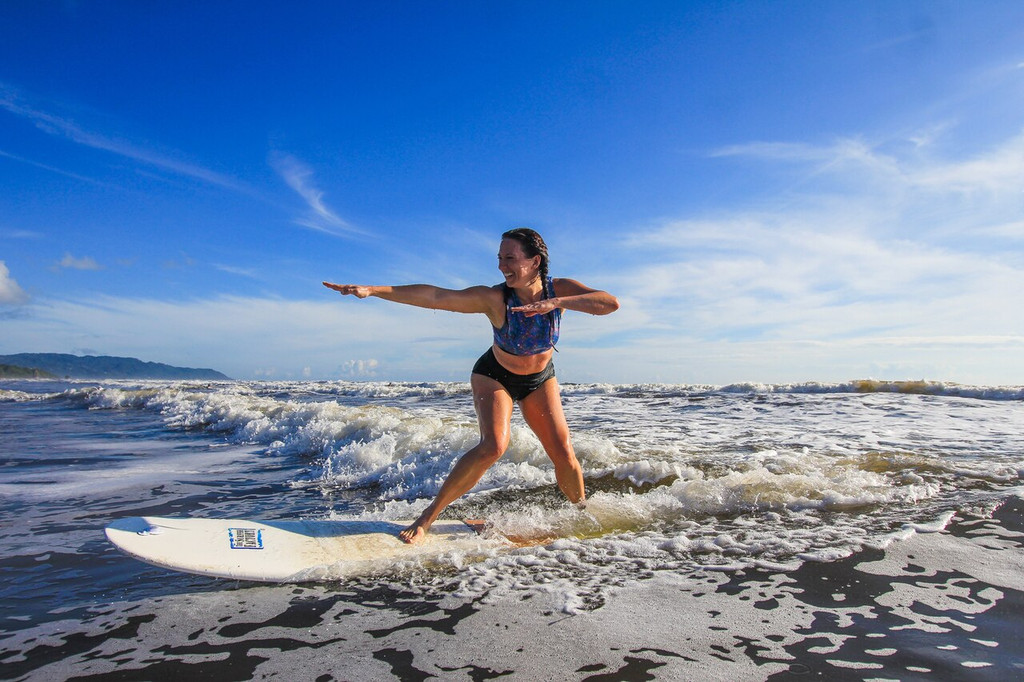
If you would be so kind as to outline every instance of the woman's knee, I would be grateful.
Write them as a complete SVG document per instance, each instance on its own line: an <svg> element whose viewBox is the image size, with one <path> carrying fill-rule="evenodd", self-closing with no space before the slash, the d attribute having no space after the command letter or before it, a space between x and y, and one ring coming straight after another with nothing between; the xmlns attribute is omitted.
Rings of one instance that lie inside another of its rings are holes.
<svg viewBox="0 0 1024 682"><path fill-rule="evenodd" d="M504 454L509 446L507 441L484 438L480 442L472 451L475 458L481 461L487 462L489 465L498 461Z"/></svg>
<svg viewBox="0 0 1024 682"><path fill-rule="evenodd" d="M552 458L552 461L557 471L559 469L569 472L573 472L580 471L582 468L576 457L571 452L567 457L561 458Z"/></svg>

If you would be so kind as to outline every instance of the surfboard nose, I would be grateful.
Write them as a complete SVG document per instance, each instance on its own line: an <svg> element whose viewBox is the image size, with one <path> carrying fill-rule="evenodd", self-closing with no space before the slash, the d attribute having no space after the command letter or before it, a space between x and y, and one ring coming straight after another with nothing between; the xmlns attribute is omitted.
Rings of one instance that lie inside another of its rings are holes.
<svg viewBox="0 0 1024 682"><path fill-rule="evenodd" d="M152 523L150 520L142 517L128 517L115 520L108 525L104 530L106 536L108 540L116 545L120 546L119 537L122 538L126 535L158 535L164 530L160 525Z"/></svg>

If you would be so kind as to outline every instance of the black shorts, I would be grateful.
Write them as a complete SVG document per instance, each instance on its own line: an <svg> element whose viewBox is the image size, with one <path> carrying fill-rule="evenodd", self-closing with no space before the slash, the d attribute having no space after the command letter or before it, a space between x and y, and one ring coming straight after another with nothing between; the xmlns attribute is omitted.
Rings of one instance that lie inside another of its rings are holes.
<svg viewBox="0 0 1024 682"><path fill-rule="evenodd" d="M516 374L508 370L500 364L495 356L492 347L479 358L473 369L473 373L482 375L495 380L507 391L514 401L521 401L544 384L548 380L555 376L554 365L553 361L549 361L546 367L541 372L526 375Z"/></svg>

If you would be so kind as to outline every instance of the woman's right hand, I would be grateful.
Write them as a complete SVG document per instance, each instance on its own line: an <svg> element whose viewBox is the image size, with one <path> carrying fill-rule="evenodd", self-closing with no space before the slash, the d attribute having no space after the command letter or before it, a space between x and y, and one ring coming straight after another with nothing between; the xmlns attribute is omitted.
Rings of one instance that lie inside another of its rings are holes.
<svg viewBox="0 0 1024 682"><path fill-rule="evenodd" d="M373 292L373 288L369 286L344 284L337 284L325 281L321 283L328 288L338 292L343 295L353 295L361 299L371 296Z"/></svg>

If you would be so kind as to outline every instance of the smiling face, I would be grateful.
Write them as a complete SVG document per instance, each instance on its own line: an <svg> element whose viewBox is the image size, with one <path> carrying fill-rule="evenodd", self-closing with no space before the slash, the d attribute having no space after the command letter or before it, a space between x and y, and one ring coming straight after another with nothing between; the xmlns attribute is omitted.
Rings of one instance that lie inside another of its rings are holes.
<svg viewBox="0 0 1024 682"><path fill-rule="evenodd" d="M514 239L502 239L498 254L498 266L505 278L506 284L511 287L525 287L538 277L541 260L541 256L527 257L521 243Z"/></svg>

